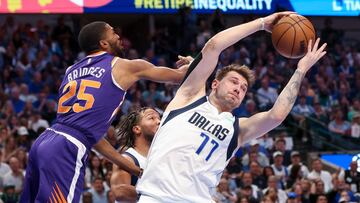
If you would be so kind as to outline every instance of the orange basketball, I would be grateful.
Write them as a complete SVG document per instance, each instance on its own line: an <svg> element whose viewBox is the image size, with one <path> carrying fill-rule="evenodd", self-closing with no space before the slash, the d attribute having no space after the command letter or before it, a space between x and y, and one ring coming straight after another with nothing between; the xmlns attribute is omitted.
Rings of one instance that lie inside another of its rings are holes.
<svg viewBox="0 0 360 203"><path fill-rule="evenodd" d="M295 59L304 56L307 51L308 41L311 39L314 44L315 36L315 31L313 26L311 22L306 18L300 15L296 14L290 14L290 15L282 17L277 23L274 27L272 31L272 42L275 49L283 56L289 58Z"/></svg>

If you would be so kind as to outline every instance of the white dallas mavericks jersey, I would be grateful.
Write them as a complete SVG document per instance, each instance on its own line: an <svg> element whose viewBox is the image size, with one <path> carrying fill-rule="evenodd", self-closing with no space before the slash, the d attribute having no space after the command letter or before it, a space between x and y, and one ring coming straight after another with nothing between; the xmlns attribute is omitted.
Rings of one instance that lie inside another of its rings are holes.
<svg viewBox="0 0 360 203"><path fill-rule="evenodd" d="M141 167L139 168L143 168L145 165L146 161L146 157L145 157L137 152L133 147L129 148L123 153L130 157L134 161L135 165ZM131 175L131 185L135 186L138 180L138 177L133 175ZM122 203L119 201L115 201L115 203Z"/></svg>
<svg viewBox="0 0 360 203"><path fill-rule="evenodd" d="M137 152L134 148L131 147L127 149L124 154L127 154L125 155L129 156L134 160L135 164L141 168L143 168L145 165L146 161L146 157L145 157ZM138 164L136 163L137 161L138 163Z"/></svg>
<svg viewBox="0 0 360 203"><path fill-rule="evenodd" d="M138 180L137 190L141 195L140 200L150 197L155 202L195 202L202 203L211 201L211 194L215 189L230 158L234 155L237 144L239 129L238 120L230 112L218 113L217 109L210 104L207 97L203 97L195 102L183 108L169 112L165 112L161 122L161 126L157 132L151 146L147 161L142 178Z"/></svg>

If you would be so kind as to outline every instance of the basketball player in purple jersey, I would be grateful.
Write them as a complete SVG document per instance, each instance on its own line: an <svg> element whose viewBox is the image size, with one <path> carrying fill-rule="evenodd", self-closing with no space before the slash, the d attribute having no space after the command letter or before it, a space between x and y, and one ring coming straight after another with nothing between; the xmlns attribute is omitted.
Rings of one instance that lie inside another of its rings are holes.
<svg viewBox="0 0 360 203"><path fill-rule="evenodd" d="M25 184L21 198L21 202L37 202L41 203L52 202L78 202L84 185L84 176L88 152L93 147L104 156L123 169L135 175L140 175L140 168L120 155L103 137L117 112L125 96L127 89L141 78L161 82L172 82L179 83L186 73L187 65L177 69L172 69L164 67L157 67L143 60L127 60L118 57L122 49L120 37L116 34L111 26L104 22L94 22L82 27L78 38L80 47L89 55L67 69L62 83L59 90L59 97L56 123L41 134L34 143L29 153L29 163L26 171Z"/></svg>

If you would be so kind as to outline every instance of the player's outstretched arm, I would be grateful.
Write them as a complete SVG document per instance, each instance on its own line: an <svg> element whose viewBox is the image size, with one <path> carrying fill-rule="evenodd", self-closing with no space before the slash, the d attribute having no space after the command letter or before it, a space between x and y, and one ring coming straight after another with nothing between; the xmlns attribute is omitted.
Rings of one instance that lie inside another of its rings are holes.
<svg viewBox="0 0 360 203"><path fill-rule="evenodd" d="M114 194L117 201L124 202L136 202L137 198L137 195L135 187L131 185L131 175L127 172L119 168L118 166L114 165L113 168L113 172L110 181L111 189ZM127 160L132 161L131 158L125 157Z"/></svg>
<svg viewBox="0 0 360 203"><path fill-rule="evenodd" d="M172 68L156 66L144 60L140 59L131 60L123 59L119 58L115 64L112 73L115 79L120 86L126 90L134 83L141 79L149 80L157 82L180 83L182 80L187 70L188 66L186 63L178 69L172 69Z"/></svg>
<svg viewBox="0 0 360 203"><path fill-rule="evenodd" d="M141 173L141 169L135 165L135 164L125 158L115 150L111 144L106 140L103 137L98 143L94 145L94 149L95 149L105 157L120 168L124 170L129 172L129 173L137 176Z"/></svg>
<svg viewBox="0 0 360 203"><path fill-rule="evenodd" d="M243 38L259 30L263 29L271 32L273 24L282 17L290 14L294 12L279 12L260 19L253 20L253 21L229 28L216 34L206 43L201 52L194 60L190 65L189 70L183 83L179 89L176 96L172 102L167 110L171 110L184 105L184 104L189 103L202 96L205 95L205 85L206 81L211 74L214 70L217 64L220 53L225 49L230 46L234 44Z"/></svg>
<svg viewBox="0 0 360 203"><path fill-rule="evenodd" d="M242 133L239 138L239 144L242 145L255 138L261 136L267 132L278 126L287 116L291 110L295 102L303 79L308 70L321 58L327 53L324 50L326 46L326 43L319 48L319 43L320 39L318 38L313 46L311 41L309 42L307 54L298 62L298 65L296 70L289 81L280 94L275 103L273 107L268 111L259 113L252 116L248 118L240 118L239 122L241 125Z"/></svg>

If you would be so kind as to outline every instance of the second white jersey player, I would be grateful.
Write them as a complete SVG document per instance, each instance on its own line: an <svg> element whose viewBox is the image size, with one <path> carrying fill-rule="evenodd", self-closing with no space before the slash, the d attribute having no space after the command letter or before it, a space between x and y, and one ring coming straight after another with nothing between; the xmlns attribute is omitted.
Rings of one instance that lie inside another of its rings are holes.
<svg viewBox="0 0 360 203"><path fill-rule="evenodd" d="M149 198L163 202L173 202L180 199L184 202L208 202L211 198L210 194L218 184L223 171L234 152L236 147L239 133L238 120L231 113L227 112L219 113L217 109L209 103L207 96L202 98L184 108L165 113L162 119L160 127L154 139L148 156L148 160L151 164L145 167L143 178L138 180L137 191L143 196L149 196L141 198Z"/></svg>

